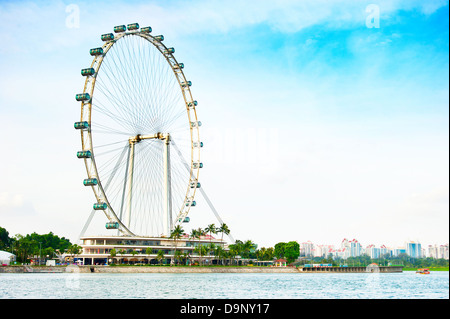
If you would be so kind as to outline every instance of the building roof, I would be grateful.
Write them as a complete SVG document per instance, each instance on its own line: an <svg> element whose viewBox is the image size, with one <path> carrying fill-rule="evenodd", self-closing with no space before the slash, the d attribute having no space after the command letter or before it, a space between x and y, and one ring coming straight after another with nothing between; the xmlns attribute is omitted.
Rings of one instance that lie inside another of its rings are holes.
<svg viewBox="0 0 450 319"><path fill-rule="evenodd" d="M10 259L11 256L15 256L14 254L4 251L0 251L0 258L1 260Z"/></svg>

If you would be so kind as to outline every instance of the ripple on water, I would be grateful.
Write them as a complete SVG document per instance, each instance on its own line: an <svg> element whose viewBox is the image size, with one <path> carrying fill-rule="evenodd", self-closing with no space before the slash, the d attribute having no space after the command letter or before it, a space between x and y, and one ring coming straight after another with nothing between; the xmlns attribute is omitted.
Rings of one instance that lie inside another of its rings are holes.
<svg viewBox="0 0 450 319"><path fill-rule="evenodd" d="M418 276L413 271L395 274L233 274L70 274L66 273L58 274L0 274L0 298L6 299L23 298L56 298L60 299L95 298L113 298L117 299L136 298L169 299L269 299L273 298L282 299L318 299L322 298L331 299L352 299L356 298L371 299L397 299L424 298L428 299L449 298L449 272L434 272L427 276Z"/></svg>

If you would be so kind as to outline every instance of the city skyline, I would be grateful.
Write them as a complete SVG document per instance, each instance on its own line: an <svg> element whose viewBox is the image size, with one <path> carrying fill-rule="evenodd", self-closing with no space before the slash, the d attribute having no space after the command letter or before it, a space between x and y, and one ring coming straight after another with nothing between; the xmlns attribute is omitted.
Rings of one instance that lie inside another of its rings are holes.
<svg viewBox="0 0 450 319"><path fill-rule="evenodd" d="M262 0L257 7L243 1L195 1L137 2L132 5L122 1L102 2L24 2L0 1L0 19L5 23L1 31L0 65L5 75L2 80L0 143L5 151L0 168L0 225L12 233L50 232L76 240L91 211L95 197L81 184L87 172L75 155L80 147L80 139L72 124L81 116L75 96L84 87L80 69L90 66L89 50L101 44L100 35L109 32L117 25L137 22L153 28L155 34L164 34L166 44L175 47L177 59L185 64L185 75L193 82L192 91L198 102L198 115L203 124L200 134L204 145L202 152L204 167L200 174L200 182L235 239L251 239L261 247L272 246L278 242L309 238L314 242L332 242L349 236L374 245L397 245L412 240L428 244L446 244L449 235L448 106L448 1L286 1L282 4ZM190 214L191 222L185 229L219 222L199 195L196 208ZM99 233L107 234L102 216L98 216Z"/></svg>

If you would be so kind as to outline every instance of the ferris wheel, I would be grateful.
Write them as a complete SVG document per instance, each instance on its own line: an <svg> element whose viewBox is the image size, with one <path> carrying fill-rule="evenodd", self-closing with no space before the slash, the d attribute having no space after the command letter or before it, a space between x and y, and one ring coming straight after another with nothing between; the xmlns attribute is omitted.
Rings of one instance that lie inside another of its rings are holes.
<svg viewBox="0 0 450 319"><path fill-rule="evenodd" d="M93 205L93 211L105 213L106 219L106 229L117 230L124 235L133 236L169 236L173 228L189 220L188 213L196 204L194 199L196 191L201 186L198 181L199 171L203 166L200 160L200 150L203 145L200 139L199 130L201 123L197 118L196 107L198 102L193 99L190 88L192 84L183 73L184 64L177 61L174 56L175 49L163 45L164 35L151 35L152 27L141 27L136 23L114 27L114 32L101 35L103 46L89 50L93 60L89 68L82 69L80 74L86 78L83 93L76 94L76 100L81 102L81 119L73 125L81 134L81 149L76 156L84 161L88 177L82 183L93 190L96 200Z"/></svg>

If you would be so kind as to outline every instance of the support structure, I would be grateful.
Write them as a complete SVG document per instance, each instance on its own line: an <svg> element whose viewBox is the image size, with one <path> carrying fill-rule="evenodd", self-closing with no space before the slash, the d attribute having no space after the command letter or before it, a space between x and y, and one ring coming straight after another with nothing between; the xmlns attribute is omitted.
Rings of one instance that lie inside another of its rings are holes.
<svg viewBox="0 0 450 319"><path fill-rule="evenodd" d="M125 224L127 228L131 228L131 216L132 204L133 184L133 180L134 162L135 144L139 142L137 141L133 138L134 139L129 139L129 147L130 147L128 163L128 170L127 177L128 175L127 187L127 204L126 209L127 209L125 217Z"/></svg>
<svg viewBox="0 0 450 319"><path fill-rule="evenodd" d="M170 237L170 231L172 228L171 212L172 212L171 188L170 160L170 135L166 134L164 138L164 204L163 202L164 208L164 222L163 226L164 232L164 236Z"/></svg>
<svg viewBox="0 0 450 319"><path fill-rule="evenodd" d="M129 138L129 149L128 168L126 181L126 185L124 185L124 192L126 188L127 200L125 222L126 227L131 228L132 210L133 180L135 149L135 145L145 139L158 139L164 141L164 154L163 158L164 176L163 199L164 197L163 208L163 235L169 238L172 227L171 211L172 213L171 183L170 160L170 133L155 133L157 134L145 135L139 135Z"/></svg>

